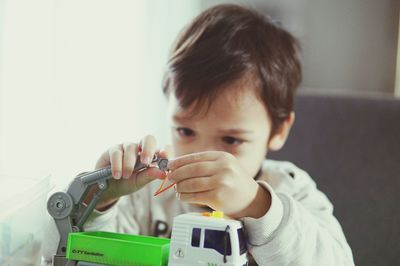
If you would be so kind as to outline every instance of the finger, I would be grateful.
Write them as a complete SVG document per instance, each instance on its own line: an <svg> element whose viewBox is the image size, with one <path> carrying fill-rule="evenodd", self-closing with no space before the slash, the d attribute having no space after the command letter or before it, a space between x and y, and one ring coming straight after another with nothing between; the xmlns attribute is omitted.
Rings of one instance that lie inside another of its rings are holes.
<svg viewBox="0 0 400 266"><path fill-rule="evenodd" d="M163 171L162 171L155 167L151 167L147 169L138 173L135 178L136 178L136 188L139 189L141 188L150 182L156 179L165 179L167 174Z"/></svg>
<svg viewBox="0 0 400 266"><path fill-rule="evenodd" d="M100 157L97 161L95 167L95 169L98 169L106 167L110 165L111 164L109 154L109 150L106 150Z"/></svg>
<svg viewBox="0 0 400 266"><path fill-rule="evenodd" d="M147 165L151 164L153 157L156 151L156 145L157 145L155 137L151 135L147 135L149 136L144 137L141 142L141 161L142 163Z"/></svg>
<svg viewBox="0 0 400 266"><path fill-rule="evenodd" d="M186 179L176 184L176 192L181 193L196 193L203 192L214 189L215 187L215 183L212 178L208 177L195 177L197 178L192 178Z"/></svg>
<svg viewBox="0 0 400 266"><path fill-rule="evenodd" d="M181 167L171 171L168 176L169 178L170 179L177 183L185 179L187 179L197 177L208 177L214 175L219 169L219 165L217 164L213 161L212 162L208 161L204 161L202 162L196 162L194 163L181 166Z"/></svg>
<svg viewBox="0 0 400 266"><path fill-rule="evenodd" d="M124 153L123 156L122 176L122 177L126 179L130 177L132 175L136 161L138 152L139 152L139 148L137 144L133 143L124 143L123 146Z"/></svg>
<svg viewBox="0 0 400 266"><path fill-rule="evenodd" d="M172 170L183 166L191 163L205 161L214 161L221 157L221 156L223 152L219 151L205 151L207 152L202 152L189 154L181 156L169 161L168 168Z"/></svg>
<svg viewBox="0 0 400 266"><path fill-rule="evenodd" d="M109 149L109 156L111 164L112 174L115 179L120 179L122 175L122 164L123 150L122 145L116 145Z"/></svg>
<svg viewBox="0 0 400 266"><path fill-rule="evenodd" d="M159 153L158 153L160 157L165 158L169 158L172 154L172 147L171 145L167 145L162 149L160 149Z"/></svg>

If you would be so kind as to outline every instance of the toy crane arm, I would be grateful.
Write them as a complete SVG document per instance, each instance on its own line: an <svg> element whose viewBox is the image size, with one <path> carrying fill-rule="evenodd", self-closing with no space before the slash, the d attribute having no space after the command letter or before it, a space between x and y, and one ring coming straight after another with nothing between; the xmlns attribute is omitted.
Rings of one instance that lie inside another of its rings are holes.
<svg viewBox="0 0 400 266"><path fill-rule="evenodd" d="M65 256L68 233L82 231L83 225L95 207L100 198L101 194L108 188L107 180L112 179L111 168L109 167L78 176L73 181L66 192L56 192L50 197L47 203L47 208L50 215L54 218L60 237L56 254L53 259L53 265L67 265ZM94 195L91 201L85 209L83 202L89 190L92 185L97 185L99 189Z"/></svg>
<svg viewBox="0 0 400 266"><path fill-rule="evenodd" d="M50 215L54 218L60 237L56 254L53 258L53 265L57 266L72 265L76 265L75 262L69 261L66 258L66 248L69 233L83 231L83 226L99 201L102 193L108 188L108 180L112 178L112 174L111 167L107 167L77 176L70 185L66 192L56 192L50 197L47 203L47 209ZM157 167L164 171L167 170L168 160L166 159L155 156L153 159L152 164L156 163ZM87 194L93 185L96 185L99 189L94 195L87 207L83 204ZM139 171L150 166L140 163L140 158L139 156L134 167L134 171Z"/></svg>

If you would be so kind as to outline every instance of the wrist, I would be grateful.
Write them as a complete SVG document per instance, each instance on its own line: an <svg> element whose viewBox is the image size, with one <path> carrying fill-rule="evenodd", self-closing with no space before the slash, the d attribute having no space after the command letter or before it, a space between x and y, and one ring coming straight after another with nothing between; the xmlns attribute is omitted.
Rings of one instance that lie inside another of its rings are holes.
<svg viewBox="0 0 400 266"><path fill-rule="evenodd" d="M263 216L267 213L270 208L271 204L271 195L269 191L265 189L257 183L255 182L256 185L255 190L255 195L253 199L250 203L236 218L250 217L253 218L257 219Z"/></svg>
<svg viewBox="0 0 400 266"><path fill-rule="evenodd" d="M254 210L253 211L249 217L255 218L259 218L263 216L267 213L270 208L271 204L271 196L270 192L258 184L257 194L255 199L252 203L250 209L250 210Z"/></svg>
<svg viewBox="0 0 400 266"><path fill-rule="evenodd" d="M96 210L101 211L105 211L112 207L118 200L118 198L112 197L108 197L104 192L101 196L100 200L98 202L95 207ZM94 195L98 190L99 189L95 186L93 186L89 191L83 202L87 205L92 201Z"/></svg>
<svg viewBox="0 0 400 266"><path fill-rule="evenodd" d="M118 200L118 198L114 198L116 199L110 199L106 201L102 201L97 204L95 209L102 212L107 210L111 208Z"/></svg>

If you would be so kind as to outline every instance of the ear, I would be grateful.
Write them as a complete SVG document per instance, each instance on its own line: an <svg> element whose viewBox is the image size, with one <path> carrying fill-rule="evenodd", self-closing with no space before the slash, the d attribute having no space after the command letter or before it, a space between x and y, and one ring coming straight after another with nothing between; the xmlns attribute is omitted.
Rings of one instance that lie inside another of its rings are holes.
<svg viewBox="0 0 400 266"><path fill-rule="evenodd" d="M275 132L273 136L271 136L269 141L268 144L268 149L274 151L281 149L284 145L288 136L295 119L295 113L291 112L287 119L283 122L279 129Z"/></svg>

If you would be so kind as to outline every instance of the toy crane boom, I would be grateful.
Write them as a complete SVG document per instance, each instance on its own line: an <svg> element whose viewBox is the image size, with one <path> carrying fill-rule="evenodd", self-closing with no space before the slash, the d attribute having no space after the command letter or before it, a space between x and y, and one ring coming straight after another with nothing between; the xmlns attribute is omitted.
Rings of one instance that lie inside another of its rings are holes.
<svg viewBox="0 0 400 266"><path fill-rule="evenodd" d="M83 226L95 208L103 192L108 189L108 182L112 177L112 171L110 166L77 176L69 186L66 192L56 192L50 197L47 203L47 209L49 213L54 219L57 228L60 235L60 239L58 244L57 251L53 258L53 266L62 266L67 265L69 266L76 265L76 263L67 259L66 254L67 242L69 233L83 231ZM168 161L167 159L154 156L152 164L164 171L167 169ZM93 196L89 204L85 205L84 201L89 191L94 186L98 186L98 191ZM150 166L142 163L139 155L134 167L134 171L140 171ZM87 265L100 265L98 264L84 264Z"/></svg>

